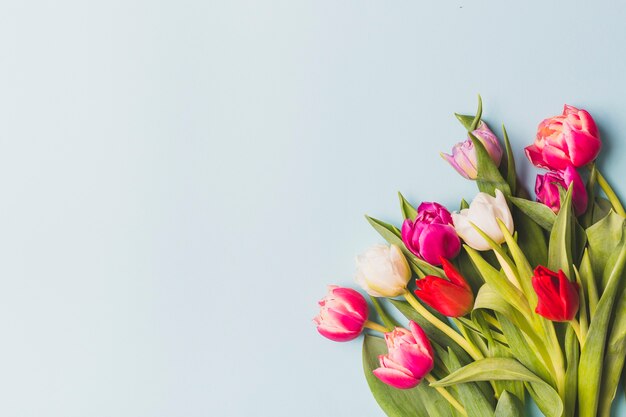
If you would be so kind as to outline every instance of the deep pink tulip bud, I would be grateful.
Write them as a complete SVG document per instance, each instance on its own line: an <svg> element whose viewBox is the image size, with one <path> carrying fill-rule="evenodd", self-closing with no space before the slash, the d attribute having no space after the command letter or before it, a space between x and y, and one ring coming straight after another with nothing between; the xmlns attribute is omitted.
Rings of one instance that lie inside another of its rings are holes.
<svg viewBox="0 0 626 417"><path fill-rule="evenodd" d="M572 202L576 215L580 215L585 212L588 202L587 192L584 184L577 170L573 166L569 166L562 171L551 171L543 175L537 175L535 187L535 191L538 201L548 206L556 213L558 213L561 203L560 199L559 186L566 190L572 185Z"/></svg>
<svg viewBox="0 0 626 417"><path fill-rule="evenodd" d="M331 340L341 342L352 340L359 336L368 317L368 306L366 301L362 295L353 289L340 287L334 285L330 285L326 296L319 302L320 308L320 314L313 319L317 327L318 332L325 337Z"/></svg>
<svg viewBox="0 0 626 417"><path fill-rule="evenodd" d="M477 160L476 153L472 140L468 139L455 145L452 150L452 154L441 153L441 156L458 172L467 179L476 179L477 175ZM498 167L501 161L503 151L499 142L496 136L489 128L486 123L481 122L478 128L471 133L485 146L485 147L491 158Z"/></svg>
<svg viewBox="0 0 626 417"><path fill-rule="evenodd" d="M417 210L416 220L406 219L402 226L402 239L407 249L421 259L433 265L441 265L441 258L447 259L451 259L457 256L461 248L460 240L454 228L450 212L444 207L437 203L432 202L428 203L422 203Z"/></svg>
<svg viewBox="0 0 626 417"><path fill-rule="evenodd" d="M525 148L527 156L535 166L553 170L564 170L567 166L572 165L577 168L585 165L595 160L599 153L601 148L600 136L594 120L588 112L565 104L562 115L555 116L544 120L539 125L535 143Z"/></svg>
<svg viewBox="0 0 626 417"><path fill-rule="evenodd" d="M538 266L534 271L534 275L532 278L532 284L538 297L538 303L535 311L540 315L550 320L560 322L573 320L579 308L579 299L578 284L569 280L562 270L555 272L543 266Z"/></svg>
<svg viewBox="0 0 626 417"><path fill-rule="evenodd" d="M408 389L417 386L421 381L434 367L434 357L432 347L426 335L420 326L411 320L409 324L410 331L404 328L396 328L391 332L384 334L388 349L388 355L379 355L380 367L372 372L383 382L398 389Z"/></svg>

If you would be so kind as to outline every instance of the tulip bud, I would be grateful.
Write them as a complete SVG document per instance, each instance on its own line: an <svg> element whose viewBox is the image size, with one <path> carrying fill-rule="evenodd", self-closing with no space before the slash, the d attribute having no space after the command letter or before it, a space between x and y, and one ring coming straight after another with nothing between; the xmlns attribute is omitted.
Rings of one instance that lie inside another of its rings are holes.
<svg viewBox="0 0 626 417"><path fill-rule="evenodd" d="M357 257L356 262L357 269L355 278L357 283L369 294L376 297L394 297L403 294L410 279L412 274L407 261L398 246L394 245L376 245Z"/></svg>
<svg viewBox="0 0 626 417"><path fill-rule="evenodd" d="M383 382L398 389L408 389L417 386L421 381L434 368L434 356L432 347L426 335L420 326L411 320L409 323L410 331L403 328L396 328L391 332L384 334L388 349L388 355L379 355L380 367L372 372Z"/></svg>
<svg viewBox="0 0 626 417"><path fill-rule="evenodd" d="M416 280L417 289L415 293L418 297L428 305L447 317L460 317L469 313L472 309L474 301L474 296L471 288L467 282L457 269L448 261L444 259L442 261L445 274L448 280L434 276L427 276L421 279Z"/></svg>
<svg viewBox="0 0 626 417"><path fill-rule="evenodd" d="M457 233L464 241L468 245L476 250L483 251L491 249L488 243L472 225L472 223L480 229L488 236L497 243L503 243L505 238L498 224L497 218L503 222L509 232L513 233L514 228L512 216L503 193L497 189L495 191L495 198L486 193L480 192L473 200L468 208L452 214L453 222Z"/></svg>
<svg viewBox="0 0 626 417"><path fill-rule="evenodd" d="M339 287L335 285L329 285L327 294L323 299L319 301L320 311L318 315L313 319L317 327L318 332L325 337L331 340L341 342L352 340L359 336L362 331L368 316L368 309L367 302L361 294L352 289Z"/></svg>
<svg viewBox="0 0 626 417"><path fill-rule="evenodd" d="M577 170L573 166L568 166L562 171L551 171L543 175L537 175L535 187L535 191L538 201L548 206L557 214L560 209L561 202L560 193L560 187L566 190L572 185L572 202L576 216L584 213L587 207L588 199L586 188Z"/></svg>
<svg viewBox="0 0 626 417"><path fill-rule="evenodd" d="M532 284L538 297L538 303L535 309L536 313L550 320L560 322L573 320L579 308L579 301L578 284L569 280L561 269L557 273L539 265L534 271L534 275L532 278Z"/></svg>
<svg viewBox="0 0 626 417"><path fill-rule="evenodd" d="M578 109L565 104L563 114L543 120L539 125L535 143L525 148L527 156L535 166L552 170L563 170L568 166L581 167L595 160L601 150L601 144L599 132L593 119L587 111Z"/></svg>
<svg viewBox="0 0 626 417"><path fill-rule="evenodd" d="M460 250L460 241L452 224L452 217L446 208L437 203L432 203L422 203L417 210L417 216L415 220L407 219L404 222L402 228L402 239L407 249L421 259L433 265L441 265L440 258L451 259L457 256Z"/></svg>
<svg viewBox="0 0 626 417"><path fill-rule="evenodd" d="M477 158L472 139L468 139L455 145L452 150L452 155L443 153L441 155L454 169L467 179L476 179L477 175ZM490 130L486 123L481 122L478 128L471 133L484 145L484 146L494 163L499 167L501 160L503 151L497 138L494 133Z"/></svg>

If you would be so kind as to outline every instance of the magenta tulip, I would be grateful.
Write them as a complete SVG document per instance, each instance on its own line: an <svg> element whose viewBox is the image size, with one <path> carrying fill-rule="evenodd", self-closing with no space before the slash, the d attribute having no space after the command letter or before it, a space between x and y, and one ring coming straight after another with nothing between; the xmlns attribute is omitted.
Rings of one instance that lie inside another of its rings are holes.
<svg viewBox="0 0 626 417"><path fill-rule="evenodd" d="M326 296L319 303L320 307L320 314L313 319L317 327L318 332L325 337L331 340L341 342L352 340L359 336L362 331L368 316L368 308L367 303L363 296L355 290L348 288L339 287L335 285L330 285Z"/></svg>
<svg viewBox="0 0 626 417"><path fill-rule="evenodd" d="M553 170L564 170L567 166L572 165L577 168L585 165L595 160L601 150L601 144L599 132L593 119L588 112L565 104L562 115L555 116L544 120L539 125L535 143L525 148L527 156L535 166Z"/></svg>
<svg viewBox="0 0 626 417"><path fill-rule="evenodd" d="M441 265L441 258L447 259L451 259L457 256L461 248L460 240L454 228L450 212L444 207L437 203L432 202L428 203L422 203L417 210L417 215L414 221L410 219L406 219L403 224L401 233L403 241L408 250L421 259L433 265Z"/></svg>
<svg viewBox="0 0 626 417"><path fill-rule="evenodd" d="M441 156L458 172L467 179L476 179L477 175L477 160L476 153L472 140L468 139L455 145L452 150L452 154L441 153ZM471 133L484 145L484 146L494 163L499 167L501 160L503 151L497 138L495 135L484 122L481 122L478 128Z"/></svg>
<svg viewBox="0 0 626 417"><path fill-rule="evenodd" d="M562 171L551 171L543 175L537 175L535 187L536 196L538 201L548 206L556 213L560 210L561 202L559 190L561 187L566 190L572 185L572 202L576 216L584 213L587 207L588 199L586 188L577 170L573 166L569 166Z"/></svg>
<svg viewBox="0 0 626 417"><path fill-rule="evenodd" d="M383 382L398 389L408 389L417 386L421 381L434 367L434 357L432 347L426 335L420 326L411 320L409 323L410 331L404 328L396 328L391 332L384 334L388 349L388 355L379 355L380 367L372 372Z"/></svg>

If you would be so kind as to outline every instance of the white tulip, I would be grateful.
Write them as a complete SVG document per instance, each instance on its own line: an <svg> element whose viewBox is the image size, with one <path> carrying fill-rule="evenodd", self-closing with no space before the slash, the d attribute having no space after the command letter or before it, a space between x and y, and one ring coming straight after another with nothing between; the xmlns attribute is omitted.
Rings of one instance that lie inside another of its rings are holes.
<svg viewBox="0 0 626 417"><path fill-rule="evenodd" d="M408 263L399 247L395 245L377 245L370 248L365 252L357 257L356 262L356 282L369 294L376 297L394 297L404 293L412 274Z"/></svg>
<svg viewBox="0 0 626 417"><path fill-rule="evenodd" d="M512 216L503 193L497 189L495 191L495 198L486 193L480 192L471 203L468 209L464 209L459 212L452 213L452 217L455 229L458 235L464 240L466 244L476 250L483 251L491 249L487 242L474 228L471 223L475 225L480 229L488 236L497 243L503 243L505 239L496 219L500 219L506 227L509 232L513 234L514 226Z"/></svg>

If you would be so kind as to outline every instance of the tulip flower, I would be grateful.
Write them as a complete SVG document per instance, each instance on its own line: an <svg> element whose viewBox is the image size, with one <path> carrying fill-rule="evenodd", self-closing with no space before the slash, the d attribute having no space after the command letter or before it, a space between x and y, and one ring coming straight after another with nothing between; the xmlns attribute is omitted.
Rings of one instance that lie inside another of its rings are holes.
<svg viewBox="0 0 626 417"><path fill-rule="evenodd" d="M497 219L503 222L509 232L513 233L514 228L513 219L505 198L501 190L495 189L495 198L486 193L480 192L470 204L469 208L464 209L457 213L452 213L453 222L456 232L464 241L468 245L476 250L483 251L491 249L488 243L472 225L473 224L483 231L484 233L497 243L503 243L505 239L501 229L498 224Z"/></svg>
<svg viewBox="0 0 626 417"><path fill-rule="evenodd" d="M318 315L313 319L317 327L318 332L325 337L331 340L341 342L352 340L359 336L368 317L368 306L366 301L362 295L353 289L339 287L335 285L329 285L327 294L323 299L319 301L320 311Z"/></svg>
<svg viewBox="0 0 626 417"><path fill-rule="evenodd" d="M477 157L472 140L468 138L465 141L457 143L452 150L452 154L441 153L441 155L459 174L468 179L476 179L477 175ZM494 163L499 167L501 160L503 151L499 142L496 136L489 128L486 123L481 122L478 128L471 133L484 145L484 146Z"/></svg>
<svg viewBox="0 0 626 417"><path fill-rule="evenodd" d="M474 301L474 296L471 287L460 273L449 261L442 259L443 266L445 274L448 280L435 276L427 276L421 279L416 280L417 289L415 293L421 300L442 314L448 317L460 317L469 313L472 309Z"/></svg>
<svg viewBox="0 0 626 417"><path fill-rule="evenodd" d="M595 160L601 150L601 144L599 132L593 119L588 112L565 104L562 115L552 117L544 120L539 125L535 143L525 148L527 156L535 166L552 170L564 170L568 166L581 167Z"/></svg>
<svg viewBox="0 0 626 417"><path fill-rule="evenodd" d="M434 203L422 203L417 210L417 215L414 221L410 219L406 219L402 226L402 239L407 249L421 259L433 265L441 265L440 258L451 259L457 256L460 250L460 241L452 224L452 218L448 210L439 204Z"/></svg>
<svg viewBox="0 0 626 417"><path fill-rule="evenodd" d="M356 262L357 269L355 278L357 283L369 294L376 297L394 297L404 293L412 274L408 263L399 247L395 245L376 245L357 257Z"/></svg>
<svg viewBox="0 0 626 417"><path fill-rule="evenodd" d="M391 332L384 334L388 349L388 355L379 355L380 367L372 371L382 382L399 389L408 389L417 386L421 381L434 368L434 357L432 347L426 335L420 326L411 320L409 324L410 331L403 328L396 328Z"/></svg>
<svg viewBox="0 0 626 417"><path fill-rule="evenodd" d="M561 269L557 273L539 265L534 271L534 275L532 278L532 284L538 297L538 303L535 309L536 313L550 320L560 322L573 320L579 308L579 302L578 283L570 281Z"/></svg>
<svg viewBox="0 0 626 417"><path fill-rule="evenodd" d="M535 187L535 191L538 201L548 206L557 214L561 206L560 191L561 187L566 190L572 185L572 202L576 216L584 213L587 207L588 199L586 188L577 170L573 166L568 166L562 171L551 171L543 175L537 175Z"/></svg>

